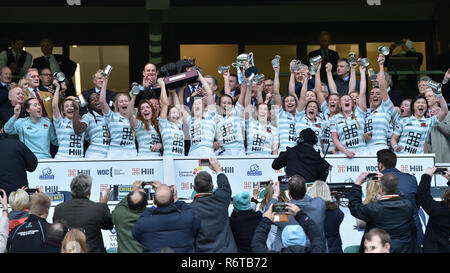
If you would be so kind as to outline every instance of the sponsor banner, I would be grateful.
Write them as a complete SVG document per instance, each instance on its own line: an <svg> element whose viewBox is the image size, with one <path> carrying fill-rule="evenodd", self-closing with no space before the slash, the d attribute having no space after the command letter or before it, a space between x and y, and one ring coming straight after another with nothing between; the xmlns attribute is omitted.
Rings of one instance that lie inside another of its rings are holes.
<svg viewBox="0 0 450 273"><path fill-rule="evenodd" d="M39 160L37 168L34 172L28 174L29 188L38 188L43 192L48 194L63 191L70 191L70 184L73 178L81 173L92 177L91 201L99 202L100 194L110 188L112 191L115 185L122 185L131 186L135 180L151 181L154 180L164 181L163 168L163 161L161 158L157 159L139 159L129 160L107 160L109 159L99 160L84 159L78 160ZM124 192L120 192L120 196L123 197Z"/></svg>
<svg viewBox="0 0 450 273"><path fill-rule="evenodd" d="M252 157L242 158L220 157L219 162L230 183L233 195L245 191L249 191L252 195L253 187L259 183L257 182L271 180L276 181L278 177L284 175L284 170L276 171L271 168L275 156L271 157ZM214 187L217 187L216 176L208 166L201 166L201 158L191 158L175 157L173 162L174 170L174 181L178 191L178 197L185 198L191 198L194 188L193 190L195 176L201 171L205 171L211 174L213 179Z"/></svg>

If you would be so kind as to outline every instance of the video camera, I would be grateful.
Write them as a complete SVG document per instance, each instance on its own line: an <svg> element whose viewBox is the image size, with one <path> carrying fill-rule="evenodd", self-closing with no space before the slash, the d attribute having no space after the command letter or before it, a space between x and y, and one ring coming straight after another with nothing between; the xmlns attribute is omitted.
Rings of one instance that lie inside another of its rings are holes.
<svg viewBox="0 0 450 273"><path fill-rule="evenodd" d="M278 180L280 184L280 191L284 191L288 190L288 186L290 178L290 176L285 175L283 176L278 176Z"/></svg>

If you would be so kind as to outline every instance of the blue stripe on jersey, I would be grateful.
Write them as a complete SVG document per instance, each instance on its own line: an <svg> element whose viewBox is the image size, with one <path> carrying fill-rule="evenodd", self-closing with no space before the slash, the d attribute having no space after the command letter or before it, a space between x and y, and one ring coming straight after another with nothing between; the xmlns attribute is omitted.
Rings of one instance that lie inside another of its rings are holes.
<svg viewBox="0 0 450 273"><path fill-rule="evenodd" d="M387 101L383 101L377 109L373 111L368 111L365 120L365 132L372 132L372 136L370 140L366 141L367 145L383 144L387 144L389 126L392 114L394 110L393 106L389 98Z"/></svg>
<svg viewBox="0 0 450 273"><path fill-rule="evenodd" d="M345 118L341 112L333 116L330 120L330 132L338 132L339 141L348 149L356 148L360 148L365 146L364 134L365 114L358 106L355 111L355 114Z"/></svg>
<svg viewBox="0 0 450 273"><path fill-rule="evenodd" d="M53 118L53 121L59 145L57 154L55 155L59 158L82 158L84 151L84 138L85 134L83 132L80 136L74 132L73 126L73 122L68 118L64 118L60 115L59 119Z"/></svg>
<svg viewBox="0 0 450 273"><path fill-rule="evenodd" d="M164 150L163 155L184 156L184 134L181 121L176 124L171 122L167 119L159 119L159 126L161 134L163 146Z"/></svg>
<svg viewBox="0 0 450 273"><path fill-rule="evenodd" d="M245 124L242 115L244 110L242 106L237 102L233 109L232 115L228 116L218 116L216 130L216 138L227 151L227 149L234 150L244 150L244 128Z"/></svg>
<svg viewBox="0 0 450 273"><path fill-rule="evenodd" d="M269 122L266 126L261 126L260 122L250 117L246 122L247 151L246 154L249 155L272 155L272 145L279 142L278 129Z"/></svg>
<svg viewBox="0 0 450 273"><path fill-rule="evenodd" d="M216 111L208 111L204 113L201 119L194 118L189 116L187 122L189 125L189 132L191 147L190 145L190 150L192 151L198 148L203 147L213 149L213 145L215 136L216 126Z"/></svg>
<svg viewBox="0 0 450 273"><path fill-rule="evenodd" d="M93 153L101 156L102 154L105 158L107 156L109 148L110 138L109 130L104 116L97 113L97 112L93 111L93 113L88 113L84 114L80 122L86 123L87 127L85 134L85 138L90 140L90 144L86 152L86 155Z"/></svg>
<svg viewBox="0 0 450 273"><path fill-rule="evenodd" d="M404 149L400 153L420 154L424 153L424 147L426 143L426 139L430 132L432 127L436 126L439 122L436 116L429 118L424 117L419 119L413 116L402 118L399 123L395 125L394 133L400 136L398 144Z"/></svg>
<svg viewBox="0 0 450 273"><path fill-rule="evenodd" d="M139 120L138 119L138 124L136 128L134 128L136 135L136 140L138 144L138 156L160 156L160 152L158 150L157 152L151 151L151 148L155 145L162 142L161 141L160 137L158 134L156 130L152 124L149 124L149 131L145 130L145 127L143 123Z"/></svg>
<svg viewBox="0 0 450 273"><path fill-rule="evenodd" d="M110 147L112 148L125 150L131 152L135 152L136 154L135 137L132 129L128 119L124 117L119 113L111 111L105 116L106 122L109 128L111 138Z"/></svg>

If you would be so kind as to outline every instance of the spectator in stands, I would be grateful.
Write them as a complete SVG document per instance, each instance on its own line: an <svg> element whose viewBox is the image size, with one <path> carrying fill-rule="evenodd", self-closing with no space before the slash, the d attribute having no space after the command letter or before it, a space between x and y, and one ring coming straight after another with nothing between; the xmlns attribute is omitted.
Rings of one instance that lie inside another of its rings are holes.
<svg viewBox="0 0 450 273"><path fill-rule="evenodd" d="M442 93L444 97L447 102L450 102L450 82L449 84L450 78L450 68L448 68L444 76L444 78L442 82Z"/></svg>
<svg viewBox="0 0 450 273"><path fill-rule="evenodd" d="M198 235L196 239L196 252L201 253L235 253L238 251L229 222L228 209L231 199L232 193L230 185L226 176L223 172L219 162L214 158L209 158L211 170L217 174L217 190L213 192L213 187L212 178L210 174L204 171L198 173L194 180L194 190L197 192L191 205L193 209L199 216L201 220L201 227Z"/></svg>
<svg viewBox="0 0 450 273"><path fill-rule="evenodd" d="M326 208L324 226L325 236L327 241L328 251L330 253L343 253L342 246L342 242L340 232L340 226L344 218L344 213L339 209L339 204L332 200L330 190L328 186L325 182L320 180L316 180L312 186L309 194L311 198L320 197L325 203Z"/></svg>
<svg viewBox="0 0 450 273"><path fill-rule="evenodd" d="M157 207L148 208L144 211L132 229L133 236L142 246L144 253L154 253L158 252L165 247L171 247L175 252L182 253L191 253L195 252L195 239L198 234L200 226L200 221L199 217L189 205L183 201L178 200L177 195L176 187L172 185L168 186L156 180L152 182L155 187L154 204Z"/></svg>
<svg viewBox="0 0 450 273"><path fill-rule="evenodd" d="M37 168L38 161L34 153L22 142L16 139L12 139L5 136L5 134L0 134L0 150L4 159L2 162L2 168L0 168L0 188L4 189L9 197L11 192L23 187L28 187L27 171L32 172Z"/></svg>
<svg viewBox="0 0 450 273"><path fill-rule="evenodd" d="M5 51L0 52L0 68L6 66L10 68L12 72L12 82L18 82L21 77L23 77L27 70L31 67L32 61L32 55L23 49L24 45L24 40L17 38L11 40L11 49L3 50Z"/></svg>
<svg viewBox="0 0 450 273"><path fill-rule="evenodd" d="M269 105L273 105L274 103L273 93L274 91L274 80L271 78L265 78L263 88L263 94L262 92L264 102Z"/></svg>
<svg viewBox="0 0 450 273"><path fill-rule="evenodd" d="M330 33L326 31L322 31L320 34L319 39L320 49L313 51L308 54L308 59L309 59L318 55L322 56L322 64L332 63L331 64L333 68L332 73L336 72L337 63L339 59L339 55L336 51L329 49L329 45L331 44L331 37ZM327 78L325 66L324 64L321 70L320 68L321 79L325 79ZM329 84L329 81L325 80L324 82Z"/></svg>
<svg viewBox="0 0 450 273"><path fill-rule="evenodd" d="M316 224L317 228L324 240L325 240L324 226L326 214L325 202L319 197L312 198L306 194L306 180L301 176L296 174L291 177L289 181L288 188L290 202L300 207ZM278 228L276 237L272 247L273 250L280 251L282 247L281 240L281 235L284 228L288 225L296 225L297 223L293 217L289 217L289 222L287 223L282 222L276 223ZM273 188L274 192L270 201L265 208L266 212L272 204L277 203L278 198L280 195L280 186L279 181L275 181Z"/></svg>
<svg viewBox="0 0 450 273"><path fill-rule="evenodd" d="M142 245L133 237L132 230L133 227L148 205L148 195L142 187L142 181L138 180L133 183L131 192L117 204L112 213L112 221L115 227L117 234L117 253L142 253Z"/></svg>
<svg viewBox="0 0 450 273"><path fill-rule="evenodd" d="M103 75L103 70L99 68L92 76L93 83L94 87L90 89L81 92L86 101L89 102L89 97L90 99L91 94L95 93L99 95L103 85L103 82L105 79ZM116 94L115 92L108 89L106 89L106 102L110 109L114 111L114 101ZM80 115L83 115L89 111L88 107L84 107L80 109Z"/></svg>
<svg viewBox="0 0 450 273"><path fill-rule="evenodd" d="M270 229L270 225L273 223L274 215L272 211L273 204L271 204L267 211L263 214L263 218L257 228L252 241L252 250L256 253L271 253L275 252L288 253L326 253L326 242L324 237L316 223L301 209L296 205L291 203L287 203L288 214L295 218L296 223L286 226L281 234L282 242L282 247L280 250L268 249L265 244ZM307 238L309 238L310 243L308 247L307 243Z"/></svg>
<svg viewBox="0 0 450 273"><path fill-rule="evenodd" d="M9 90L12 78L12 73L10 68L6 66L2 67L0 65L0 106L4 104L7 100L9 92Z"/></svg>
<svg viewBox="0 0 450 273"><path fill-rule="evenodd" d="M36 98L40 104L42 113L42 117L47 118L51 121L52 119L52 102L53 96L50 92L44 91L39 90L40 81L39 77L38 70L34 68L30 68L25 75L25 79L27 80L27 88L25 91L25 99L32 98Z"/></svg>
<svg viewBox="0 0 450 273"><path fill-rule="evenodd" d="M291 95L296 94L296 98L300 97L301 91L301 89L306 88L307 90L311 90L314 89L315 82L315 78L311 77L308 67L306 64L299 64L299 69L296 71L293 70L293 67L296 61L297 60L292 60L290 63L290 76L287 93ZM275 68L273 68L279 70L279 67Z"/></svg>
<svg viewBox="0 0 450 273"><path fill-rule="evenodd" d="M425 91L429 88L429 81L432 79L428 76L422 76L417 82L417 84L419 95L425 96Z"/></svg>
<svg viewBox="0 0 450 273"><path fill-rule="evenodd" d="M29 208L30 198L27 192L23 189L17 189L17 191L12 192L9 196L9 203L11 207L11 210L8 215L9 221L9 229L8 234L15 227L23 223L28 219L29 215Z"/></svg>
<svg viewBox="0 0 450 273"><path fill-rule="evenodd" d="M389 234L385 231L379 228L374 228L365 234L364 239L364 253L390 253L391 245L391 239Z"/></svg>
<svg viewBox="0 0 450 273"><path fill-rule="evenodd" d="M68 227L64 221L55 221L53 224L49 225L46 231L46 239L45 241L37 252L42 253L60 253L63 240L65 236L68 231Z"/></svg>
<svg viewBox="0 0 450 273"><path fill-rule="evenodd" d="M351 68L349 63L347 59L339 59L337 62L336 72L337 76L334 79L338 93L341 95L345 95L350 93L352 91L359 91L359 81L355 79L355 89L353 90L350 85L350 72Z"/></svg>
<svg viewBox="0 0 450 273"><path fill-rule="evenodd" d="M2 128L4 124L6 124L9 119L14 115L14 110L15 106L19 104L19 105L23 106L24 100L24 94L23 90L19 87L18 86L10 89L8 93L7 101L4 103L0 105L0 118L1 126ZM24 113L22 110L20 114L19 113L19 118L23 118L24 117Z"/></svg>
<svg viewBox="0 0 450 273"><path fill-rule="evenodd" d="M8 204L6 192L2 189L0 189L0 203L2 206L2 212L0 218L0 253L4 253L6 249L8 238L9 231L8 230L9 223L8 214Z"/></svg>
<svg viewBox="0 0 450 273"><path fill-rule="evenodd" d="M363 204L365 205L371 202L377 202L380 195L379 193L380 189L379 181L378 177L373 178L375 179L371 179L367 181L365 198L362 203ZM356 218L356 223L359 229L365 229L367 223L364 221L360 219Z"/></svg>
<svg viewBox="0 0 450 273"><path fill-rule="evenodd" d="M230 217L230 224L236 244L238 248L238 253L251 253L251 243L255 230L262 218L262 214L260 211L256 211L251 208L252 200L249 191L245 191L238 194L233 197L233 211Z"/></svg>
<svg viewBox="0 0 450 273"><path fill-rule="evenodd" d="M36 253L46 239L46 230L50 224L46 220L49 212L50 202L48 196L43 193L37 192L31 196L30 207L30 215L26 221L12 230L9 235L7 248L9 253Z"/></svg>
<svg viewBox="0 0 450 273"><path fill-rule="evenodd" d="M101 229L109 230L113 229L113 225L109 209L106 203L109 199L110 192L109 188L104 195L100 191L100 203L95 203L89 200L91 194L92 178L83 174L80 174L72 179L70 186L72 198L68 201L57 205L54 210L53 221L64 219L70 228L80 228L85 230L87 245L87 249L89 253L105 253L105 251Z"/></svg>
<svg viewBox="0 0 450 273"><path fill-rule="evenodd" d="M160 94L160 90L158 90L157 83L157 69L155 65L149 62L144 65L144 67L142 73L143 76L142 81L143 82L139 85L139 89L142 91L136 96L135 104L135 108L136 108L138 103L142 100L147 100L151 98L158 98L159 100Z"/></svg>
<svg viewBox="0 0 450 273"><path fill-rule="evenodd" d="M80 229L76 228L71 228L66 234L63 240L61 248L61 253L88 253L87 242L86 236L84 231Z"/></svg>
<svg viewBox="0 0 450 273"><path fill-rule="evenodd" d="M439 163L443 163L450 162L450 153L447 151L450 151L450 115L448 112L444 119L431 129L430 134L427 140L427 152L435 154L435 162ZM425 91L425 97L427 100L429 107L429 114L432 116L438 113L441 109L438 103L438 97L431 88Z"/></svg>
<svg viewBox="0 0 450 273"><path fill-rule="evenodd" d="M380 196L378 202L371 202L364 206L361 199L362 195L361 186L366 180L368 172L364 172L359 175L351 189L347 195L349 200L349 207L351 214L355 217L367 222L367 230L377 227L385 230L390 234L392 241L392 252L397 253L415 253L418 251L417 244L417 233L413 218L413 207L410 201L398 195L398 179L396 175L391 173L384 174L380 180Z"/></svg>
<svg viewBox="0 0 450 273"><path fill-rule="evenodd" d="M53 124L48 118L42 117L43 110L37 98L29 98L24 101L25 118L19 118L22 108L20 104L17 104L14 108L14 114L5 125L4 128L5 133L11 135L18 135L21 142L26 144L29 149L34 153L36 157L40 159L51 158L50 149L50 143L58 145L57 139Z"/></svg>
<svg viewBox="0 0 450 273"><path fill-rule="evenodd" d="M435 201L430 192L432 174L433 176L436 171L436 167L428 167L421 178L417 193L417 200L419 204L429 216L423 240L423 253L450 253L450 247L449 243L450 233L450 188L447 188L441 197L442 201ZM448 180L447 184L450 185L450 171L447 167L447 171L443 175Z"/></svg>
<svg viewBox="0 0 450 273"><path fill-rule="evenodd" d="M53 77L52 73L50 69L51 68L43 68L39 70L39 75L40 83L39 90L45 91L49 92L53 94L54 92L54 87L52 83Z"/></svg>

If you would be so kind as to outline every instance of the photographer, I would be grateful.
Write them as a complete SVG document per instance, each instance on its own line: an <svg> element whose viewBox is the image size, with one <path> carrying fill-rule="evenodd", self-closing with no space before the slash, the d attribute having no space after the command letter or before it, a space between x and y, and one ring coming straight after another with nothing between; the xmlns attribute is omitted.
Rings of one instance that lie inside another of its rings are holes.
<svg viewBox="0 0 450 273"><path fill-rule="evenodd" d="M450 233L450 188L448 188L441 197L443 201L435 201L430 193L430 187L432 175L437 174L437 167L429 167L422 176L417 193L417 200L420 205L429 216L423 240L423 253L450 253L450 247L449 243ZM447 183L450 187L450 171L447 167L446 171L440 173L449 181Z"/></svg>
<svg viewBox="0 0 450 273"><path fill-rule="evenodd" d="M281 152L278 158L275 159L272 164L272 168L276 170L286 167L285 172L287 176L291 176L298 174L305 178L308 181L322 180L325 181L328 175L329 169L329 163L321 157L319 152L314 149L314 146L318 140L316 135L312 129L308 128L301 131L297 141L297 145L292 148L287 148L286 152Z"/></svg>
<svg viewBox="0 0 450 273"><path fill-rule="evenodd" d="M263 214L263 218L256 229L252 242L252 250L256 253L268 253L272 252L291 253L326 253L326 244L325 239L314 221L302 210L297 205L290 203L286 203L287 214L294 217L299 225L289 225L284 228L281 236L282 238L283 248L279 251L267 249L266 244L267 236L270 230L271 225L274 219L275 214L273 211L273 205L270 205L269 209ZM306 235L309 238L311 243L309 247L306 247Z"/></svg>
<svg viewBox="0 0 450 273"><path fill-rule="evenodd" d="M176 188L172 185L168 186L158 181L154 181L155 191L153 199L155 207L148 208L145 210L132 229L133 236L142 246L144 253L152 253L159 252L162 248L169 247L178 253L195 253L194 242L200 228L200 218L195 214L193 209L186 202L177 200L177 193Z"/></svg>

